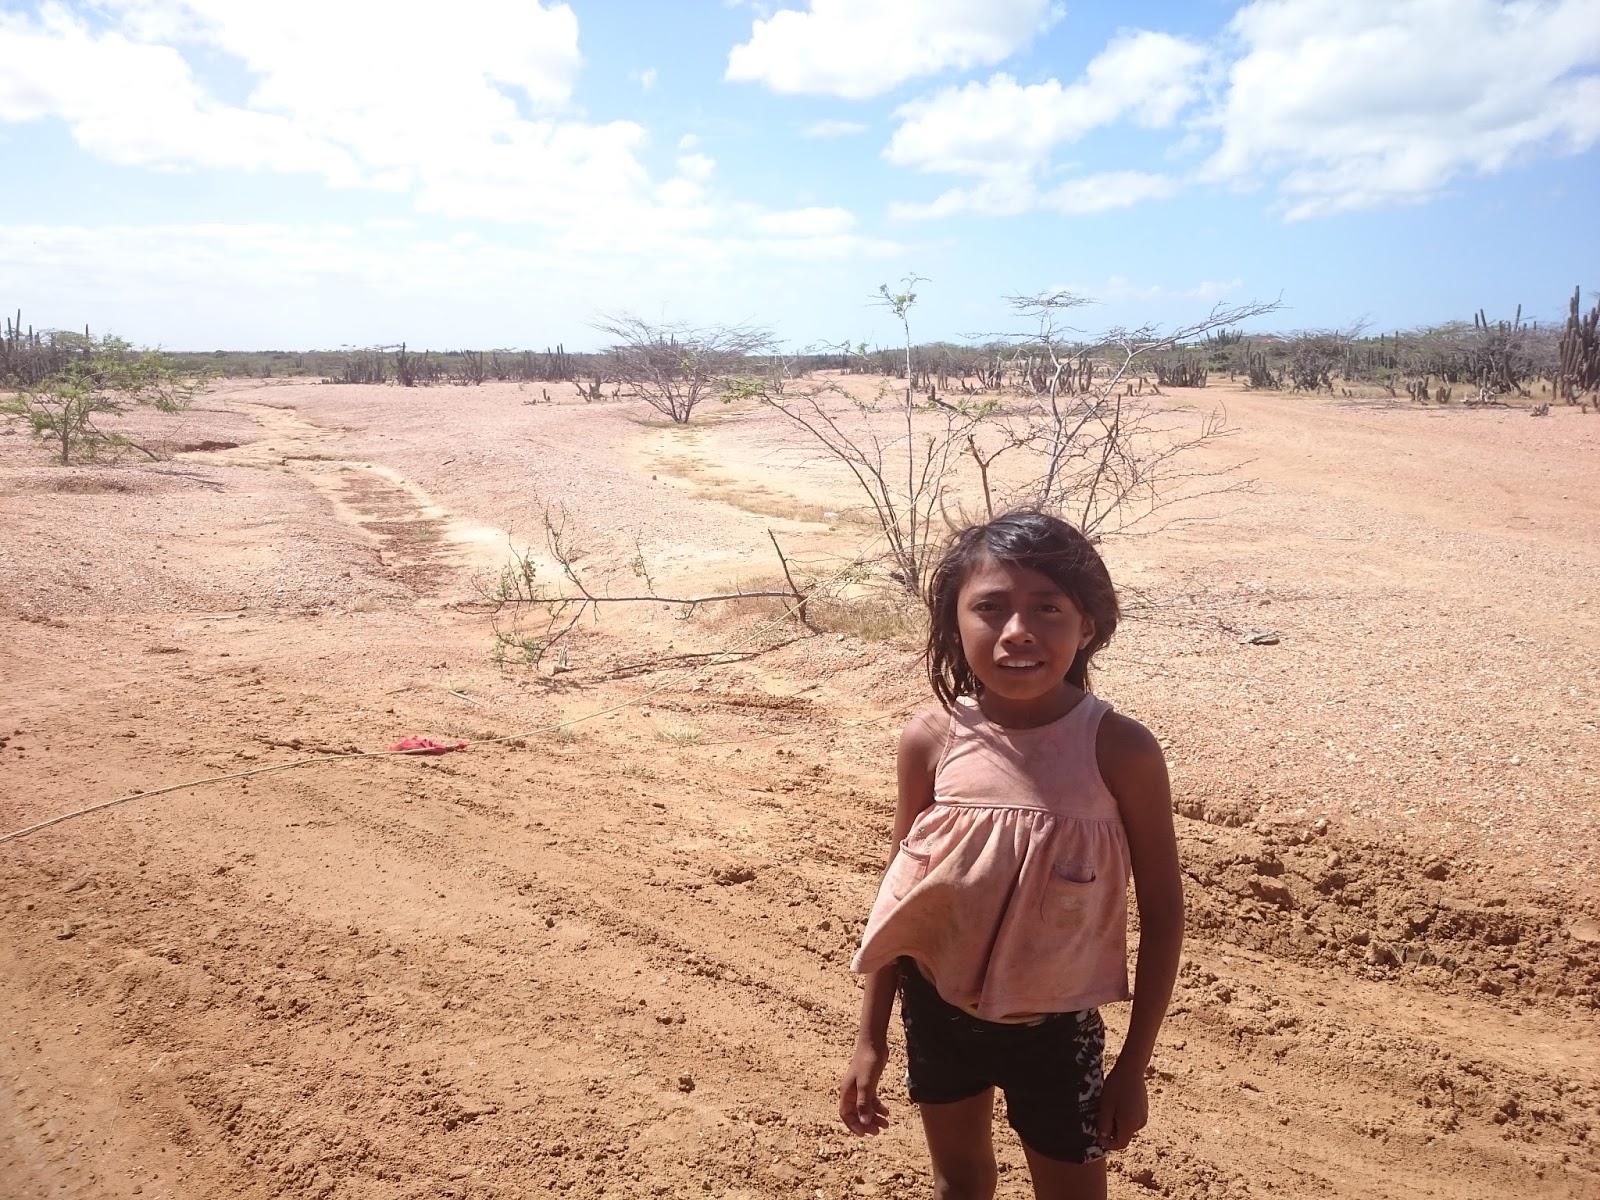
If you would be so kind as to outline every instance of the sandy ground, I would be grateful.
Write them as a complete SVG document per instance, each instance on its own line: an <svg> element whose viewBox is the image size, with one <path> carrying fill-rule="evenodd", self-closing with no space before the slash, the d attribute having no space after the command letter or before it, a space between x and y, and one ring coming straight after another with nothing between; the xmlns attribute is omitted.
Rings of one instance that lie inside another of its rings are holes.
<svg viewBox="0 0 1600 1200"><path fill-rule="evenodd" d="M847 965L886 853L895 731L921 691L912 647L847 629L803 638L756 606L611 612L574 634L566 673L496 665L474 585L516 545L538 545L542 505L567 504L595 578L637 586L625 563L638 547L663 588L772 579L770 530L814 573L849 555L865 534L843 479L768 411L719 410L688 429L665 428L628 404L530 403L537 388L407 389L242 383L220 386L178 424L145 429L178 452L166 462L57 468L19 432L0 432L0 833L126 793L422 735L443 739L527 735L440 758L345 759L146 797L0 844L0 1193L8 1197L912 1197L929 1191L920 1133L890 1068L891 1131L854 1142L832 1116L858 999ZM1241 463L1255 490L1194 505L1193 522L1105 546L1115 576L1149 601L1104 656L1098 690L1160 733L1172 759L1191 920L1180 984L1152 1071L1152 1126L1112 1167L1116 1197L1591 1197L1600 1194L1600 780L1600 545L1593 524L1600 417L1416 408L1212 388L1170 399L1174 422L1223 401L1239 430L1204 461ZM1002 1138L1002 1196L1028 1194L1019 1151Z"/></svg>

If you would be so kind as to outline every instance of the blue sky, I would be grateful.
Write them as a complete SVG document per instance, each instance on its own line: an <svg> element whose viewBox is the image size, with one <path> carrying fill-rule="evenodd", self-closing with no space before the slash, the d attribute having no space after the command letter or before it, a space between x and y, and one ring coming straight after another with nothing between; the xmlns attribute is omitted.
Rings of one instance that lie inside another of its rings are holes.
<svg viewBox="0 0 1600 1200"><path fill-rule="evenodd" d="M39 326L90 326L176 349L314 348L404 341L429 348L595 346L594 314L622 310L675 321L767 323L793 344L895 340L893 320L869 302L878 283L923 275L913 333L926 341L1015 330L1002 297L1068 287L1098 301L1080 315L1085 328L1194 320L1216 304L1284 298L1266 325L1287 330L1367 321L1384 330L1514 309L1557 318L1573 285L1600 287L1600 239L1592 216L1600 177L1600 0L1267 0L1117 5L1026 0L793 0L789 3L484 0L100 0L78 3L0 1L0 302Z"/></svg>

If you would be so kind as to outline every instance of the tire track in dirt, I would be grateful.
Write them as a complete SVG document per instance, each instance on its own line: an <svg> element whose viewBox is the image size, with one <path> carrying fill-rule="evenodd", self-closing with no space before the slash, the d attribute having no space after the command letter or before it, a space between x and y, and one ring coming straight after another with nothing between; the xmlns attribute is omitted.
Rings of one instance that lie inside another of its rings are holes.
<svg viewBox="0 0 1600 1200"><path fill-rule="evenodd" d="M536 1059L556 1094L527 1112L512 1139L566 1151L516 1160L574 1188L617 1183L623 1163L653 1163L620 1127L605 1129L627 1151L595 1162L586 1143L548 1139L550 1129L595 1126L583 1100L650 1063L649 1103L676 1104L676 1079L717 1064L719 1116L765 1100L764 1133L795 1178L893 1188L921 1162L914 1135L864 1148L835 1134L820 1103L851 1020L852 993L842 971L877 870L886 803L836 805L856 790L883 794L879 772L770 751L745 764L726 748L676 746L669 753L618 729L481 750L461 759L377 763L356 790L311 775L206 798L165 814L139 836L175 839L162 865L167 890L146 888L128 899L168 920L172 902L233 914L233 926L149 929L138 959L157 997L194 995L171 968L174 946L243 936L204 1001L297 1030L295 1042L237 1043L238 1019L189 1049L204 1070L173 1086L185 1122L217 1140L219 1178L272 1179L319 1191L329 1171L387 1183L437 1175L449 1184L442 1145L395 1159L394 1144L451 1120L458 1093L470 1099L496 1082L464 1070L416 1083L409 1109L377 1100L421 1067L401 1051L458 1058L464 1047L503 1047L508 1060ZM1485 1054L1472 1043L1514 1015L1515 996L1472 1004L1477 1026L1404 1038L1369 1015L1425 981L1421 962L1314 967L1322 959L1308 946L1304 969L1280 957L1292 938L1274 932L1252 881L1290 876L1298 852L1322 858L1331 843L1349 860L1346 890L1359 893L1371 864L1427 882L1438 893L1459 885L1427 878L1427 862L1375 854L1335 833L1181 822L1197 913L1235 913L1193 945L1168 1035L1186 1044L1161 1055L1170 1078L1157 1081L1180 1116L1123 1161L1177 1195L1230 1194L1233 1164L1275 1151L1291 1168L1299 1194L1348 1194L1340 1183L1352 1138L1368 1140L1386 1165L1355 1194L1404 1194L1393 1189L1417 1171L1449 1179L1464 1155L1472 1170L1507 1182L1591 1160L1592 1067L1519 1060L1517 1037ZM304 948L340 944L339 924L314 913L347 912L365 938L360 961L341 974L307 956ZM706 1178L732 1177L713 1123L712 1147L672 1176L695 1188ZM132 1037L169 1054L194 1039L189 1031L142 1016ZM213 683L263 706L256 670L232 666ZM1284 1012L1278 996L1317 996L1330 1014L1315 1022ZM238 1044L251 1044L251 1062L295 1064L282 1079L255 1065L228 1083ZM518 1040L519 1017L539 1012L536 1057ZM297 1077L325 1075L331 1058L347 1072L297 1097ZM1287 1166L1252 1185L1256 1194L1281 1194ZM1333 1081L1322 1104L1307 1104L1303 1079ZM745 884L717 884L714 872L735 867L755 871ZM319 1147L308 1160L285 1158L270 1147L282 1144ZM690 698L657 706L707 724ZM304 984L334 996L360 991L359 1004L337 999L331 1013ZM339 1147L363 1142L390 1147L346 1160ZM435 902L470 881L466 909ZM318 1114L297 1124L273 1115L309 1105ZM1269 853L1287 859L1283 875L1259 875ZM812 720L806 742L825 746L827 721ZM605 1063L610 1075L580 1076L573 1065ZM499 1139L484 1142L484 1155L510 1163ZM813 1113L795 1128L770 1114ZM1289 1116L1280 1139L1258 1126ZM242 913L273 934L269 939L240 925ZM657 1015L697 1014L686 1029ZM338 1104L356 1103L356 1117L338 1116Z"/></svg>
<svg viewBox="0 0 1600 1200"><path fill-rule="evenodd" d="M630 1163L677 1188L750 1175L742 1155L758 1144L785 1168L764 1179L779 1190L797 1183L895 1189L919 1179L914 1137L868 1147L843 1139L815 1109L852 1014L837 958L852 936L839 913L855 910L831 864L803 856L787 871L761 863L749 884L716 885L703 861L668 874L646 844L612 841L655 807L594 785L584 803L622 814L616 829L556 838L529 872L505 830L537 812L549 828L576 810L539 785L534 803L503 792L461 811L462 781L489 792L478 770L419 767L405 820L315 783L261 799L160 865L186 912L233 915L214 925L168 912L136 934L140 981L169 1004L140 1004L138 987L112 997L138 1012L126 1028L136 1041L213 1066L181 1076L176 1095L233 1188L266 1179L277 1194L323 1195L332 1178L431 1179L448 1188L451 1156L497 1164L480 1189L540 1178L557 1190L627 1187ZM1395 1061L1415 1062L1425 1046L1486 1094L1444 1107L1440 1154L1461 1155L1457 1129L1467 1124L1474 1170L1510 1183L1526 1165L1474 1131L1493 1131L1489 1091L1520 1092L1524 1109L1544 1103L1526 1073L1461 1054L1463 1038L1396 1039L1392 1032L1371 1046L1370 1078L1339 1085L1319 1107L1298 1096L1306 1073L1333 1079L1355 1062L1341 1043L1372 1040L1374 1028L1308 972L1286 988L1330 1005L1326 1023L1270 1023L1286 968L1265 955L1202 951L1186 971L1157 1084L1170 1127L1125 1159L1124 1172L1177 1195L1282 1194L1274 1185L1233 1183L1242 1107L1256 1158L1265 1153L1258 1123L1288 1116L1278 1153L1298 1159L1290 1194L1341 1194L1352 1124L1361 1123L1385 1164L1362 1195L1426 1194L1419 1181L1451 1174L1404 1113L1412 1080L1394 1078ZM281 820L310 812L344 832L350 862L314 868L294 854L236 856L204 876L177 864L206 862L217 845L262 841ZM476 894L466 908L433 912L434 935L407 932L439 881L466 879ZM675 823L658 835L672 843L746 811L733 790L707 796L690 829ZM184 1012L231 1004L251 1013L243 1039L234 1020L197 1046ZM355 929L311 916L332 896L385 893L351 918ZM800 831L823 825L819 792L795 790L787 815ZM799 900L797 927L775 937L759 928L783 894ZM137 911L163 893L122 882L108 890ZM688 1162L676 1137L651 1140L661 1121L699 1133ZM81 916L80 938L117 925L116 907ZM676 1090L717 1062L715 1092ZM526 1078L467 1065L500 1054ZM628 1096L629 1122L607 1120L589 1107L611 1108ZM1185 1150L1182 1130L1221 1130ZM534 1103L515 1085L536 1078L545 1093ZM613 766L630 765L622 746L606 745ZM668 787L658 792L674 808L689 799ZM64 895L99 899L100 883ZM814 934L838 920L837 942Z"/></svg>
<svg viewBox="0 0 1600 1200"><path fill-rule="evenodd" d="M456 962L457 1002L482 1025L433 1013L435 1044L470 1046L503 1041L525 1000L506 1002L505 992L536 999L545 1014L600 1011L639 987L627 972L661 973L654 988L702 1018L665 1054L659 1040L607 1031L622 1062L691 1075L704 1063L736 1064L749 1047L801 1036L803 1047L746 1080L723 1073L722 1087L746 1098L772 1093L771 1076L802 1084L792 1101L804 1111L828 1086L833 1044L849 1026L851 994L839 971L853 935L850 922L871 882L870 854L878 838L870 815L841 829L824 808L835 789L763 769L730 778L730 787L686 789L669 782L622 743L598 740L580 750L562 749L563 762L521 777L510 793L492 770L530 757L515 750L456 762L383 764L393 785L370 789L380 797L404 789L416 802L403 817L309 782L250 811L255 821L316 813L316 825L361 835L352 859L384 864L367 884L390 897L381 911L363 910L357 919L382 921L391 932L376 954L448 962L460 951L446 939L416 939L395 933L431 882L473 877L485 893L467 959ZM1307 1031L1253 1016L1275 990L1258 975L1286 969L1261 955L1254 969L1222 968L1201 950L1200 967L1186 976L1172 1024L1198 1051L1162 1055L1178 1064L1228 1061L1251 1083L1238 1097L1297 1114L1293 1146L1323 1126L1330 1181L1356 1118L1399 1143L1410 1137L1397 1117L1412 1097L1374 1086L1307 1122L1293 1098L1307 1069L1323 1075L1351 1062L1342 1045L1371 1037L1353 1013ZM749 796L789 784L784 836L712 855L719 830L751 825ZM413 986L364 995L361 1014L370 1036L391 1038L417 1020ZM1159 1139L1161 1178L1199 1187L1226 1176L1227 1153L1185 1156ZM1174 1078L1174 1100L1201 1121L1225 1122L1203 1076L1185 1089ZM557 1018L546 1054L577 1053L587 1029L572 1018ZM606 770L589 775L580 806L563 797L571 765L597 753ZM1533 1098L1539 1083L1504 1065L1483 1069L1496 1086ZM743 885L718 885L711 874L719 860L755 863L756 878ZM312 869L286 859L270 865L277 885L303 892ZM256 1002L296 1020L304 1016L298 993L262 991ZM765 931L760 922L786 898L799 901L796 928ZM1293 1051L1308 1031L1341 1043L1325 1060ZM1493 1129L1487 1099L1462 1108L1453 1119ZM324 943L339 931L299 922L289 942ZM1477 1167L1511 1177L1516 1164L1484 1147ZM822 1147L848 1164L874 1152L844 1142ZM271 822L238 828L231 841L267 841ZM560 955L572 970L551 973L529 946ZM1312 1170L1301 1164L1306 1189L1333 1195ZM891 1157L898 1170L915 1171L916 1155ZM515 860L539 846L533 873ZM383 1056L370 1067L380 1077L396 1066ZM1417 1058L1417 1046L1396 1042L1405 1061ZM287 957L281 939L257 951ZM259 898L239 897L240 909L263 907ZM824 1121L805 1138L833 1134ZM581 820L584 812L606 814L602 823ZM1304 980L1292 991L1316 993Z"/></svg>
<svg viewBox="0 0 1600 1200"><path fill-rule="evenodd" d="M504 532L455 517L414 482L386 465L337 455L338 443L348 430L316 424L301 417L294 407L244 401L238 403L261 428L262 438L241 445L206 443L181 457L221 465L291 469L329 502L338 517L367 536L384 571L422 597L444 591L466 569L499 569L511 539Z"/></svg>

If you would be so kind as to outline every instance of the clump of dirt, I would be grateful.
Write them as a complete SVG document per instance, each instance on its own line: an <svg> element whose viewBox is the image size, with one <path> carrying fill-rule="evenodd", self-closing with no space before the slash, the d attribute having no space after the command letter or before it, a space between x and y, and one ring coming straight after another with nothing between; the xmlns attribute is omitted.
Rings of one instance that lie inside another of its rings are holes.
<svg viewBox="0 0 1600 1200"><path fill-rule="evenodd" d="M1581 934L1597 911L1593 901L1558 895L1512 902L1495 883L1476 878L1473 869L1439 856L1348 839L1323 822L1298 827L1282 820L1188 834L1183 841L1185 875L1199 886L1190 898L1190 929L1309 965L1331 965L1368 979L1404 978L1436 990L1480 993L1510 1005L1551 1004L1576 1014L1600 1009L1600 943Z"/></svg>
<svg viewBox="0 0 1600 1200"><path fill-rule="evenodd" d="M54 480L48 490L65 494L101 494L105 493L128 494L138 490L135 482L126 478L97 476L76 474Z"/></svg>
<svg viewBox="0 0 1600 1200"><path fill-rule="evenodd" d="M239 442L207 440L183 443L172 447L176 453L210 452L235 449L239 446Z"/></svg>

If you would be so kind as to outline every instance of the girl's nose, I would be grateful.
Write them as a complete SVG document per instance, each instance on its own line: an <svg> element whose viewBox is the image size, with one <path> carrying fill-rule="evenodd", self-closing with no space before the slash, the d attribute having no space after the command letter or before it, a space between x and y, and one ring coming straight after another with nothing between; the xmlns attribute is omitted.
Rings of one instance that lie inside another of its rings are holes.
<svg viewBox="0 0 1600 1200"><path fill-rule="evenodd" d="M1023 614L1019 612L1011 615L1006 622L1002 630L1002 639L1009 642L1032 641L1032 634L1024 619Z"/></svg>

